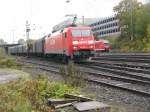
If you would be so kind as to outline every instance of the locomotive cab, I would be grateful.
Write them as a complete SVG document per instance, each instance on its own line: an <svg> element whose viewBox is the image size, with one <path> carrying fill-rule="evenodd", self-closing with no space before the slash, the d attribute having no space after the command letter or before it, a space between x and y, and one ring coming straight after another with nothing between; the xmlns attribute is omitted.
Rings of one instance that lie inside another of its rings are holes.
<svg viewBox="0 0 150 112"><path fill-rule="evenodd" d="M45 49L44 52L46 56L52 56L62 58L65 60L68 60L69 58L74 60L78 59L76 60L86 59L90 57L90 56L94 56L94 38L90 27L81 27L77 26L75 27L68 27L63 29L63 30L52 33L52 35L48 38L46 38L44 48Z"/></svg>
<svg viewBox="0 0 150 112"><path fill-rule="evenodd" d="M68 32L68 36L71 36L69 37L67 38L70 38L70 53L72 58L89 58L89 57L94 55L94 38L90 27L85 27L86 26L82 27L72 27L68 28L71 30L69 31ZM67 37L67 35L65 32L66 35L64 36Z"/></svg>

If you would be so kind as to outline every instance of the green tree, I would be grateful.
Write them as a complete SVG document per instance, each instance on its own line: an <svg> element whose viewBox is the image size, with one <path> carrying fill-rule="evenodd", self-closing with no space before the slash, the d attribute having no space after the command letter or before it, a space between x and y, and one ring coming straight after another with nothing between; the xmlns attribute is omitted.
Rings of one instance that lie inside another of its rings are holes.
<svg viewBox="0 0 150 112"><path fill-rule="evenodd" d="M147 28L147 36L150 40L150 23Z"/></svg>
<svg viewBox="0 0 150 112"><path fill-rule="evenodd" d="M141 37L142 38L147 36L147 30L148 26L150 23L150 4L144 4L146 5L142 5L140 10L137 11L135 17L136 17L135 26L135 36L137 37Z"/></svg>
<svg viewBox="0 0 150 112"><path fill-rule="evenodd" d="M6 42L2 39L0 39L0 44L6 44Z"/></svg>
<svg viewBox="0 0 150 112"><path fill-rule="evenodd" d="M117 45L119 42L119 48L120 50L128 52L141 51L149 52L150 50L150 25L150 3L148 4L143 4L139 2L136 0L122 0L118 5L114 7L114 11L115 11L119 20L119 22L121 30L121 34L122 34L118 40L116 41ZM122 38L123 37L125 38ZM130 39L132 40L129 40Z"/></svg>
<svg viewBox="0 0 150 112"><path fill-rule="evenodd" d="M147 28L147 34L146 38L143 39L146 44L144 50L142 51L149 52L150 52L150 23Z"/></svg>
<svg viewBox="0 0 150 112"><path fill-rule="evenodd" d="M130 37L130 38L132 37L132 33L134 33L135 27L136 16L138 11L139 9L140 11L141 5L137 0L122 0L118 5L114 7L114 11L117 13L117 17L119 20L120 25L122 33L122 36L126 37ZM132 17L132 22L131 20Z"/></svg>

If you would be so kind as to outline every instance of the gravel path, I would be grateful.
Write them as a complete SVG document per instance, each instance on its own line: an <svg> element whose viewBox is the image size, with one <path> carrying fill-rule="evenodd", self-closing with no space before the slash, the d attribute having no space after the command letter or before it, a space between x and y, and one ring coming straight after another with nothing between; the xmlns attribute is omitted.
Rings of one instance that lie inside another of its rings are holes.
<svg viewBox="0 0 150 112"><path fill-rule="evenodd" d="M17 70L5 69L0 69L0 84L4 84L9 82L12 81L17 80L20 76L18 75L20 74L15 71Z"/></svg>

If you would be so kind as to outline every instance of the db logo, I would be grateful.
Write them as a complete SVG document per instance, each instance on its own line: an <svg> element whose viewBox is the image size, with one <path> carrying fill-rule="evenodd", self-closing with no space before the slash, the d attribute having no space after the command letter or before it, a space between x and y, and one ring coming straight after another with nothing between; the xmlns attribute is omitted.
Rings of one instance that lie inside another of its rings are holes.
<svg viewBox="0 0 150 112"><path fill-rule="evenodd" d="M50 43L49 41L50 45L54 45L55 44L55 40L54 39L50 39Z"/></svg>

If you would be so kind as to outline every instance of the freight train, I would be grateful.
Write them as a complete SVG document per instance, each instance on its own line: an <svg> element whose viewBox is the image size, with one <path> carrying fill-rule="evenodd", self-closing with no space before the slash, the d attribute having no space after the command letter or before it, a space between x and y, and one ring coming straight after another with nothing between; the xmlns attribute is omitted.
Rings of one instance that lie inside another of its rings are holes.
<svg viewBox="0 0 150 112"><path fill-rule="evenodd" d="M95 41L91 28L92 27L84 26L80 26L76 25L77 21L76 23L77 18L75 15L71 20L70 18L58 24L53 27L52 34L49 34L40 39L39 39L32 43L24 45L20 45L12 47L9 50L12 55L24 55L24 56L28 55L32 56L51 57L49 58L57 57L63 59L64 61L68 61L68 59L77 60L87 59L90 57L95 55L95 51L97 50L105 47L105 44L103 40L103 42L97 41ZM106 47L105 50L107 50Z"/></svg>
<svg viewBox="0 0 150 112"><path fill-rule="evenodd" d="M34 42L29 46L27 45L23 45L15 46L10 48L10 53L13 55L28 55L26 54L38 56L53 57L59 57L65 60L71 59L75 60L76 59L84 59L94 55L94 47L95 49L94 42L94 37L91 31L91 28L89 27L82 26L79 26L75 27L67 27L60 31L57 31L38 40Z"/></svg>

